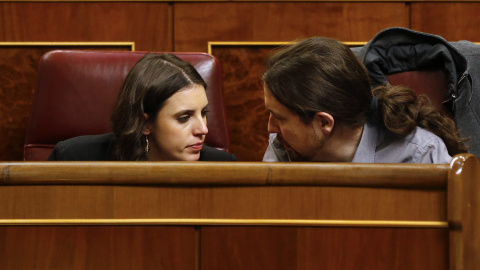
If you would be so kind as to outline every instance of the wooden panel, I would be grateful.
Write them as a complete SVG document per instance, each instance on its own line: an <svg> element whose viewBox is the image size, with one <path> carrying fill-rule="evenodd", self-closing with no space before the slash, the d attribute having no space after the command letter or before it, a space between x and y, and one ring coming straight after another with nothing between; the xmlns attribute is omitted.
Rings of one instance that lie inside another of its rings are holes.
<svg viewBox="0 0 480 270"><path fill-rule="evenodd" d="M125 45L115 46L108 43L94 46L90 45L82 45L79 42L78 45L38 45L34 44L30 45L4 45L0 44L0 98L1 102L0 111L0 138L0 160L7 161L14 161L23 160L23 147L25 140L26 131L32 108L33 99L37 78L38 64L42 55L48 51L56 49L109 50L131 50L131 45Z"/></svg>
<svg viewBox="0 0 480 270"><path fill-rule="evenodd" d="M1 166L0 199L0 217L6 219L53 219L136 218L241 219L370 220L431 221L446 221L446 199L445 186L447 179L447 165L367 164L265 163L211 163L193 162L189 163L175 162L160 163L116 162L36 162L32 163L5 164Z"/></svg>
<svg viewBox="0 0 480 270"><path fill-rule="evenodd" d="M300 219L369 220L432 221L446 221L446 193L441 191L417 191L397 189L314 187L218 187L214 189L206 188L140 187L76 186L2 186L0 190L0 217L7 219L55 219L62 218L73 219L84 218L88 219L101 218L164 218L177 219L181 218L206 219Z"/></svg>
<svg viewBox="0 0 480 270"><path fill-rule="evenodd" d="M106 162L48 162L0 164L0 269L147 269L155 268L178 269L448 269L448 265L468 270L478 269L479 225L478 210L480 203L478 199L480 165L475 155L455 155L451 165L394 164L234 163L168 162L164 163Z"/></svg>
<svg viewBox="0 0 480 270"><path fill-rule="evenodd" d="M453 2L439 3L411 3L411 29L419 31L439 35L449 41L468 40L474 42L480 41L480 33L477 26L480 24L480 16L478 16L480 9L480 3L473 3L459 2L457 3Z"/></svg>
<svg viewBox="0 0 480 270"><path fill-rule="evenodd" d="M0 226L0 269L105 269L164 269L193 270L195 263L195 229L191 227L130 226Z"/></svg>
<svg viewBox="0 0 480 270"><path fill-rule="evenodd" d="M176 51L206 51L208 41L289 41L301 37L307 37L316 35L336 38L342 41L366 41L372 38L378 31L391 26L401 26L408 27L408 20L405 10L405 4L401 2L395 3L357 3L291 2L249 3L235 3L176 3L174 7L174 45Z"/></svg>
<svg viewBox="0 0 480 270"><path fill-rule="evenodd" d="M268 138L269 134L267 130L268 114L264 104L263 84L261 79L264 69L263 64L267 55L275 46L213 46L211 52L220 62L222 69L222 78L227 121L230 138L230 152L236 155L240 161L261 161L268 145Z"/></svg>
<svg viewBox="0 0 480 270"><path fill-rule="evenodd" d="M473 155L467 155L464 157L455 156L451 163L451 168L449 172L448 189L448 219L451 227L450 232L450 269L478 269L480 264L480 258L478 255L480 248L480 234L478 230L480 227L480 215L478 214L480 210L480 165L477 157Z"/></svg>
<svg viewBox="0 0 480 270"><path fill-rule="evenodd" d="M46 161L42 162L22 162L0 163L0 186L22 185L125 185L208 186L212 185L229 186L304 186L390 188L400 188L420 190L427 189L444 189L449 171L447 164L397 164L327 163L306 162L274 163L231 162L94 162L79 162ZM463 158L469 154L456 155Z"/></svg>
<svg viewBox="0 0 480 270"><path fill-rule="evenodd" d="M313 228L277 227L273 228L259 227L203 227L201 231L201 263L202 269L216 270L227 269L233 270L242 269L274 269L278 270L303 269L317 269L322 270L351 269L359 270L364 269L389 270L396 269L401 270L448 269L448 229L366 228Z"/></svg>
<svg viewBox="0 0 480 270"><path fill-rule="evenodd" d="M134 41L138 50L172 51L171 17L168 3L148 2L48 2L0 2L0 23L2 27L0 33L0 41L128 41Z"/></svg>

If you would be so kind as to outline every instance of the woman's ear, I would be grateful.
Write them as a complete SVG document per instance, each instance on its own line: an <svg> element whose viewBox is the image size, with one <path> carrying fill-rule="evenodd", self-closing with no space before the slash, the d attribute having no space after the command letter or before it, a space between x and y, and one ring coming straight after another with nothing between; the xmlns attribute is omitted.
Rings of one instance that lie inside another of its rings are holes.
<svg viewBox="0 0 480 270"><path fill-rule="evenodd" d="M315 116L313 121L314 127L326 135L330 134L332 131L335 123L334 119L332 115L326 112L317 112Z"/></svg>
<svg viewBox="0 0 480 270"><path fill-rule="evenodd" d="M145 113L143 114L145 119L144 120L145 122L143 130L143 134L147 136L151 133L150 132L151 125L148 121L148 117L149 118L147 114Z"/></svg>

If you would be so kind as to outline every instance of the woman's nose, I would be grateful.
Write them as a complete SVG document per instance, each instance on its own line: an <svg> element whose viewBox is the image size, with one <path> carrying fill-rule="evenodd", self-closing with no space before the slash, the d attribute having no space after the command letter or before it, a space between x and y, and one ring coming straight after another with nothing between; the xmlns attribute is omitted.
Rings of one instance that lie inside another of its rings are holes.
<svg viewBox="0 0 480 270"><path fill-rule="evenodd" d="M194 135L206 135L208 132L207 123L206 118L202 117L196 121L195 126L193 132Z"/></svg>

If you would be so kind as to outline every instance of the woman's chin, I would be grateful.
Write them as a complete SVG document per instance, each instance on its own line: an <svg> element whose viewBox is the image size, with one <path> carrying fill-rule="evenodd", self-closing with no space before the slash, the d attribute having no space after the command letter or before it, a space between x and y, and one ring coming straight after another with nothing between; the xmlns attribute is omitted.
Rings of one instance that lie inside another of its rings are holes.
<svg viewBox="0 0 480 270"><path fill-rule="evenodd" d="M193 154L189 154L184 156L179 160L186 161L198 161L200 157L200 152Z"/></svg>

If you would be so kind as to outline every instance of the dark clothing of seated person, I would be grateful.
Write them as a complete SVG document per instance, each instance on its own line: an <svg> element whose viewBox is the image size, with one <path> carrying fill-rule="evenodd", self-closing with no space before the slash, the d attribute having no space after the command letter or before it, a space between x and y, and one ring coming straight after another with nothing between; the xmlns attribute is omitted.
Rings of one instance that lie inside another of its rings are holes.
<svg viewBox="0 0 480 270"><path fill-rule="evenodd" d="M138 61L126 77L113 111L111 118L113 133L75 137L58 143L47 160L78 161L237 161L236 157L226 152L204 145L205 136L208 132L207 123L208 102L206 94L206 83L192 65L171 54L147 54Z"/></svg>
<svg viewBox="0 0 480 270"><path fill-rule="evenodd" d="M112 155L115 137L113 133L106 133L108 134L94 135L89 135L81 136L62 141L57 144L47 160L68 161L115 161L115 157ZM204 145L200 153L200 157L198 161L237 161L236 157L232 154Z"/></svg>
<svg viewBox="0 0 480 270"><path fill-rule="evenodd" d="M280 49L269 57L263 77L265 104L270 113L268 127L270 138L263 160L268 162L297 161L374 163L449 163L453 155L465 152L469 149L463 144L466 140L459 137L454 121L432 106L427 96L417 96L412 89L402 86L385 85L372 89L367 69L347 46L338 41L328 38L314 37L297 42Z"/></svg>

